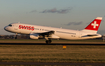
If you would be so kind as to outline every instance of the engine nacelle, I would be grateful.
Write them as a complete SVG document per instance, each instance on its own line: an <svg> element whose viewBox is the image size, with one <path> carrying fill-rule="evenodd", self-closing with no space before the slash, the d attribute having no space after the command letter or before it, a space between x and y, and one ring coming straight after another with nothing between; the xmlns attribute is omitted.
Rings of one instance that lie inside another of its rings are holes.
<svg viewBox="0 0 105 66"><path fill-rule="evenodd" d="M38 39L39 38L39 34L30 34L30 38L33 39Z"/></svg>

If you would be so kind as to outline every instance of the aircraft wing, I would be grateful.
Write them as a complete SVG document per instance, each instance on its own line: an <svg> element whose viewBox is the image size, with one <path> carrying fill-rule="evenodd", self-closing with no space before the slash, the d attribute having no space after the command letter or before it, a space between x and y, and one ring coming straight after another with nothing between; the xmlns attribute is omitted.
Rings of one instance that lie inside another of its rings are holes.
<svg viewBox="0 0 105 66"><path fill-rule="evenodd" d="M40 33L38 34L43 36L47 35L48 36L54 34L55 31L47 31L49 32Z"/></svg>
<svg viewBox="0 0 105 66"><path fill-rule="evenodd" d="M58 39L59 37L55 35L54 34L55 31L47 31L49 32L37 33L33 33L35 32L30 33L30 38L33 39L37 39L41 37L45 38L45 37L49 38L53 38Z"/></svg>

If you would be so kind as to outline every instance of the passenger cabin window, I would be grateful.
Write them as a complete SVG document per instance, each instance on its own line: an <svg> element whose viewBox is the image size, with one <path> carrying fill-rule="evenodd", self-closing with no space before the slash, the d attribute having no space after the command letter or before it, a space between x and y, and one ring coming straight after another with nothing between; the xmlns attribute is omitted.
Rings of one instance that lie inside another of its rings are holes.
<svg viewBox="0 0 105 66"><path fill-rule="evenodd" d="M8 26L12 26L10 23Z"/></svg>

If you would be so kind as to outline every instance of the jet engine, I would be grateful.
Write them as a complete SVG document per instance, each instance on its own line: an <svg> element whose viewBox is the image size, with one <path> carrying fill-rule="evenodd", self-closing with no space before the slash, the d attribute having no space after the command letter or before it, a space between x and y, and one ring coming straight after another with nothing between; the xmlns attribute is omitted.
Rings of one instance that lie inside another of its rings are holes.
<svg viewBox="0 0 105 66"><path fill-rule="evenodd" d="M39 34L30 34L30 38L33 39L38 39L39 38Z"/></svg>

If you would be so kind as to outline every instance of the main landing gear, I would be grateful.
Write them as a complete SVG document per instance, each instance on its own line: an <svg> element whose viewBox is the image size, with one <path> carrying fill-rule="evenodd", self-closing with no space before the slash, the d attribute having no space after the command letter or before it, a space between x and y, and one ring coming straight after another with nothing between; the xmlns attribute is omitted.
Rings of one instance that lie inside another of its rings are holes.
<svg viewBox="0 0 105 66"><path fill-rule="evenodd" d="M53 41L50 40L46 40L46 44L49 44Z"/></svg>
<svg viewBox="0 0 105 66"><path fill-rule="evenodd" d="M52 40L46 37L45 36L46 42L46 44L50 44L52 41Z"/></svg>

